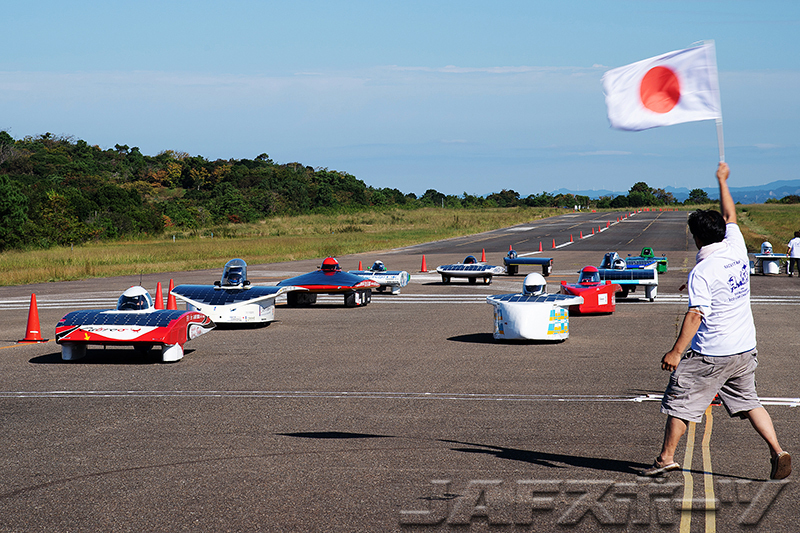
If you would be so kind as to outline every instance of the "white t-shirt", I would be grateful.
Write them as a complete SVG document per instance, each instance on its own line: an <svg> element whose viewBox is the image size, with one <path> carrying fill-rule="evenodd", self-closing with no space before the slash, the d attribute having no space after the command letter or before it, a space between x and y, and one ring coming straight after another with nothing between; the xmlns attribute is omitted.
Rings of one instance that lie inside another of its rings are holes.
<svg viewBox="0 0 800 533"><path fill-rule="evenodd" d="M793 258L800 258L800 237L795 237L789 241L788 246L789 252L789 256Z"/></svg>
<svg viewBox="0 0 800 533"><path fill-rule="evenodd" d="M691 344L691 349L707 356L728 356L755 349L756 345L755 328L750 305L749 263L745 243L740 230L736 224L726 224L725 244L699 262L690 273L688 282L689 296L689 307L701 307L704 313L702 322Z"/></svg>

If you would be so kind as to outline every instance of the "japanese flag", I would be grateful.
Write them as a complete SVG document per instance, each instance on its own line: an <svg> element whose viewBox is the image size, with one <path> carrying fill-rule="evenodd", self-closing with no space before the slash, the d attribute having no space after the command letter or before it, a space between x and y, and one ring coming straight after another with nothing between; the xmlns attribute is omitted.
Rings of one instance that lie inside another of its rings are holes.
<svg viewBox="0 0 800 533"><path fill-rule="evenodd" d="M713 41L694 47L668 53L605 72L602 79L611 127L619 129L635 131L687 122L714 119L721 120L721 108L714 45Z"/></svg>

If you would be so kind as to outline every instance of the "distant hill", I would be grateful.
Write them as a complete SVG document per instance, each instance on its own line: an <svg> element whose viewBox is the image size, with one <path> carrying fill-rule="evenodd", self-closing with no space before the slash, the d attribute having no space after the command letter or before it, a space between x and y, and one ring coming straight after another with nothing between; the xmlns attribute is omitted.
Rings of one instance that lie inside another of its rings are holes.
<svg viewBox="0 0 800 533"><path fill-rule="evenodd" d="M744 204L763 203L770 198L780 199L788 195L800 195L800 180L781 180L762 185L743 187L731 187L731 193L734 201ZM552 194L564 194L583 195L595 199L604 196L612 196L627 195L629 191L589 190L576 191L562 188L552 192ZM663 189L673 194L676 200L683 202L689 196L690 188L677 188L668 186ZM701 188L712 198L719 198L717 187Z"/></svg>

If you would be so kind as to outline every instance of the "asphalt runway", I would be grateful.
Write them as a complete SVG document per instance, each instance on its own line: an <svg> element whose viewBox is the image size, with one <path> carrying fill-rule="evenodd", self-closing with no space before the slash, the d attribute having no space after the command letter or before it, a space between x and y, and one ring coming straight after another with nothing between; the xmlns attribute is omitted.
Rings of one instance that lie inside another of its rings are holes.
<svg viewBox="0 0 800 533"><path fill-rule="evenodd" d="M288 308L279 300L274 324L256 329L219 329L189 342L183 361L162 365L157 355L142 356L129 349L90 349L86 359L65 364L55 343L16 345L25 332L30 294L36 293L43 335L52 338L56 321L71 309L112 307L123 289L140 282L153 293L156 283L211 283L223 269L56 283L0 288L0 450L0 530L5 531L619 531L797 531L797 473L784 482L768 482L768 450L746 421L728 418L723 407L710 407L702 423L691 426L675 457L684 468L653 481L636 475L658 454L665 419L658 402L670 375L660 369L660 358L672 345L687 303L679 291L697 252L686 231L686 212L651 211L639 213L572 213L511 228L407 248L338 258L346 271L382 259L389 269L408 269L413 279L400 295L375 294L367 307L345 309L340 298L323 298L311 308ZM613 316L570 316L570 337L562 343L493 341L492 310L485 295L520 292L523 275L495 277L493 284L443 283L435 272L419 273L423 254L429 269L485 252L489 263L500 264L510 245L520 253L554 258L549 292L556 292L560 280L576 281L580 267L599 263L606 251L637 255L644 245L669 256L669 271L660 277L657 301L620 300ZM751 283L759 347L758 389L772 416L783 447L800 457L797 312L800 307L800 278L752 276ZM268 284L315 269L320 260L248 266L252 282Z"/></svg>

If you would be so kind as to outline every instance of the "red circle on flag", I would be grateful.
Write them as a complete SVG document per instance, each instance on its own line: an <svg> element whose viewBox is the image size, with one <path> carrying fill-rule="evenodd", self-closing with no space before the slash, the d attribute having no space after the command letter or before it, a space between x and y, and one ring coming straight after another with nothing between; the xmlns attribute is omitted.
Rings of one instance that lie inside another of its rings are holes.
<svg viewBox="0 0 800 533"><path fill-rule="evenodd" d="M640 96L642 104L648 109L654 112L663 114L672 110L677 104L680 98L680 83L674 71L668 67L658 66L649 70L642 79L640 86Z"/></svg>

